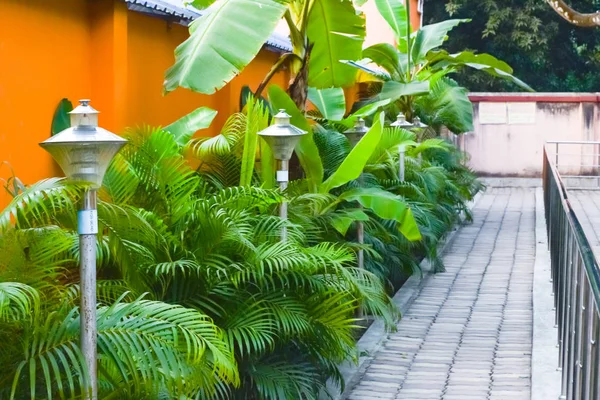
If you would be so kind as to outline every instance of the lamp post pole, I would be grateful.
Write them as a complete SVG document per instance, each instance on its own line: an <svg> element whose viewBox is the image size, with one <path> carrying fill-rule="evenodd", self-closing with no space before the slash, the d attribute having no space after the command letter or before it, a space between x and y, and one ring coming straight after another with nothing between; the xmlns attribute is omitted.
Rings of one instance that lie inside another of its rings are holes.
<svg viewBox="0 0 600 400"><path fill-rule="evenodd" d="M279 184L280 192L285 192L288 186L289 178L289 160L278 160L279 167L276 173L276 179ZM280 218L285 221L288 219L288 202L284 199L281 204L279 210ZM284 224L281 231L281 241L287 241L287 228Z"/></svg>
<svg viewBox="0 0 600 400"><path fill-rule="evenodd" d="M364 119L359 117L355 122L354 126L348 130L344 132L349 141L352 148L353 148L359 143L363 136L367 133L369 128L367 128ZM364 245L364 225L362 221L357 221L357 241L360 245ZM357 258L358 268L364 269L364 251L361 247L358 251ZM362 182L362 178L359 176L359 182Z"/></svg>
<svg viewBox="0 0 600 400"><path fill-rule="evenodd" d="M398 149L399 155L399 166L398 175L400 181L405 181L405 157L406 147L403 145L399 145ZM396 127L404 129L409 130L415 126L406 120L405 115L401 112L397 115L397 120L389 125L392 127Z"/></svg>
<svg viewBox="0 0 600 400"><path fill-rule="evenodd" d="M404 180L405 182L405 146L399 146L399 180L403 182Z"/></svg>
<svg viewBox="0 0 600 400"><path fill-rule="evenodd" d="M81 328L81 350L90 376L89 389L91 393L89 398L93 400L97 399L97 337L96 314L96 238L98 231L98 224L96 204L96 189L86 189L83 195L82 207L78 213L78 230L80 245L80 268L81 304L80 308Z"/></svg>
<svg viewBox="0 0 600 400"><path fill-rule="evenodd" d="M413 129L416 129L420 131L421 131L429 126L428 125L422 122L418 116L415 116L413 119ZM419 153L418 156L418 157L421 162L422 158L422 153Z"/></svg>
<svg viewBox="0 0 600 400"><path fill-rule="evenodd" d="M40 144L40 146L49 152L63 170L67 178L88 184L83 194L81 207L78 213L78 229L80 248L80 346L89 379L86 384L83 396L86 400L98 400L97 371L96 271L96 237L98 232L97 201L97 190L102 184L103 178L111 160L128 141L98 126L98 111L89 106L89 100L81 100L79 105L70 114L71 126Z"/></svg>
<svg viewBox="0 0 600 400"><path fill-rule="evenodd" d="M274 123L270 126L258 133L270 147L278 166L276 173L276 179L279 185L280 191L283 192L287 189L289 180L289 163L295 147L299 141L302 135L306 134L307 132L291 124L291 117L283 108L273 117ZM280 218L284 221L288 219L288 205L284 198L279 209ZM287 241L287 228L284 223L281 232L281 241Z"/></svg>

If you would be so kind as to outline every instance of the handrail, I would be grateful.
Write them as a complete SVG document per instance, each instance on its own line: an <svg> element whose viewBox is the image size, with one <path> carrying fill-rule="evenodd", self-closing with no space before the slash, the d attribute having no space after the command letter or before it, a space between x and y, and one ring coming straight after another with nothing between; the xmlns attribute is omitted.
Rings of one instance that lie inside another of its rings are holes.
<svg viewBox="0 0 600 400"><path fill-rule="evenodd" d="M600 141L570 141L560 140L552 141L550 140L545 142L548 144L597 144L595 145L600 144Z"/></svg>
<svg viewBox="0 0 600 400"><path fill-rule="evenodd" d="M544 152L543 178L545 214L546 218L556 316L556 324L558 328L559 367L562 371L561 399L578 400L597 400L600 396L600 348L597 344L600 339L600 269L581 225L569 201L568 193L555 165L551 163L546 146Z"/></svg>

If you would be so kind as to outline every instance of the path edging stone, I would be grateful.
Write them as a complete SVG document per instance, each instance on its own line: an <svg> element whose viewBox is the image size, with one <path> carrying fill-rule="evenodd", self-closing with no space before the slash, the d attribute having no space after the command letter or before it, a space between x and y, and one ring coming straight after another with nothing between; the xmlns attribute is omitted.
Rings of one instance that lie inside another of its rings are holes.
<svg viewBox="0 0 600 400"><path fill-rule="evenodd" d="M536 203L536 221L535 230L536 246L534 270L533 299L533 329L532 352L532 400L558 399L560 394L561 374L557 369L558 364L557 331L555 324L554 300L552 296L551 269L545 222L543 198L543 192L542 188L537 188L535 193Z"/></svg>
<svg viewBox="0 0 600 400"><path fill-rule="evenodd" d="M389 338L389 332L385 328L382 318L376 318L357 343L358 350L360 355L358 364L347 361L338 366L345 382L345 390L341 393L339 387L328 381L327 388L334 400L342 400L360 380L376 354ZM420 264L422 274L413 274L396 293L391 300L403 315L418 296L421 290L432 275L432 265L426 258ZM454 242L457 233L462 225L456 225L438 245L438 254L441 256L450 245ZM469 204L469 210L472 210L481 198L484 192L479 192ZM320 396L320 400L331 398L324 393Z"/></svg>

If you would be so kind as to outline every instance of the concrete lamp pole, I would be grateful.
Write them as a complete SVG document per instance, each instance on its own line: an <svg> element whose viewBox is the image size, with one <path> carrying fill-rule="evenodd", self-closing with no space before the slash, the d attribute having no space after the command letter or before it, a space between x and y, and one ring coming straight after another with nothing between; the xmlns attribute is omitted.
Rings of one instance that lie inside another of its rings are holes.
<svg viewBox="0 0 600 400"><path fill-rule="evenodd" d="M363 137L367 133L369 129L366 125L364 119L359 117L355 122L354 126L348 130L343 133L348 139L353 149ZM359 244L364 245L364 225L362 221L357 221L357 240ZM364 267L364 251L361 247L358 252L358 268L363 269ZM361 179L359 177L359 182Z"/></svg>
<svg viewBox="0 0 600 400"><path fill-rule="evenodd" d="M405 156L406 148L403 144L398 147L399 155L399 172L398 176L400 181L405 181ZM409 130L415 126L414 124L407 121L405 115L401 112L397 115L397 120L390 125L390 126L404 129Z"/></svg>
<svg viewBox="0 0 600 400"><path fill-rule="evenodd" d="M308 133L295 126L290 123L291 117L283 108L274 117L274 124L257 133L270 147L277 162L277 167L276 178L282 193L287 189L289 180L289 161L297 144L302 136ZM286 221L288 217L287 206L287 202L283 201L280 207L280 218ZM283 226L281 233L281 241L287 241L287 227Z"/></svg>
<svg viewBox="0 0 600 400"><path fill-rule="evenodd" d="M50 153L69 179L90 184L83 194L82 206L78 214L78 231L80 239L80 281L81 305L80 309L81 349L90 379L86 390L85 399L97 400L97 336L96 313L96 236L98 232L98 224L96 204L96 191L102 184L103 178L110 162L116 154L128 141L98 126L98 112L89 105L89 100L81 100L79 105L70 114L71 126L43 142L39 145Z"/></svg>

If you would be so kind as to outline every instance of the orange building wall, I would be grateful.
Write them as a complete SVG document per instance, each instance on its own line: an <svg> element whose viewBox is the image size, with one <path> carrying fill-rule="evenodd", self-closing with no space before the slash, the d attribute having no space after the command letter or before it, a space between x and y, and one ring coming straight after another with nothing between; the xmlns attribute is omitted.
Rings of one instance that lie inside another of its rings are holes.
<svg viewBox="0 0 600 400"><path fill-rule="evenodd" d="M0 0L0 162L7 161L22 181L32 183L42 178L60 174L59 170L38 143L49 137L53 113L61 98L66 97L73 99L89 96L91 88L90 57L90 36L86 0L66 0L52 1L51 7L48 0ZM3 165L0 169L0 178L10 177L10 170ZM0 205L6 202L5 192L0 188Z"/></svg>
<svg viewBox="0 0 600 400"><path fill-rule="evenodd" d="M187 28L176 24L169 24L164 20L136 13L128 12L128 40L127 59L129 76L127 90L127 110L124 126L139 126L145 124L156 126L166 126L188 113L201 106L206 106L215 109L219 108L218 94L211 96L203 95L184 89L178 89L166 96L161 95L165 72L174 62L174 49L189 36Z"/></svg>
<svg viewBox="0 0 600 400"><path fill-rule="evenodd" d="M174 48L188 36L187 28L156 18L127 10L125 3L119 0L0 0L0 126L0 162L7 161L24 184L30 184L40 179L62 174L49 155L37 145L49 137L52 118L59 101L65 97L74 102L82 98L91 98L93 106L100 111L100 125L118 133L125 127L147 124L166 126L201 105L217 109L219 113L211 128L201 134L212 135L218 133L229 114L238 110L239 96L242 87L248 83L255 89L277 58L275 53L263 50L243 72L221 91L211 96L202 95L183 89L179 89L163 97L162 88L165 70L174 63ZM272 82L287 86L288 75L284 72L277 75ZM0 169L0 179L10 177L10 169L3 165ZM7 203L8 197L0 187L0 208Z"/></svg>

